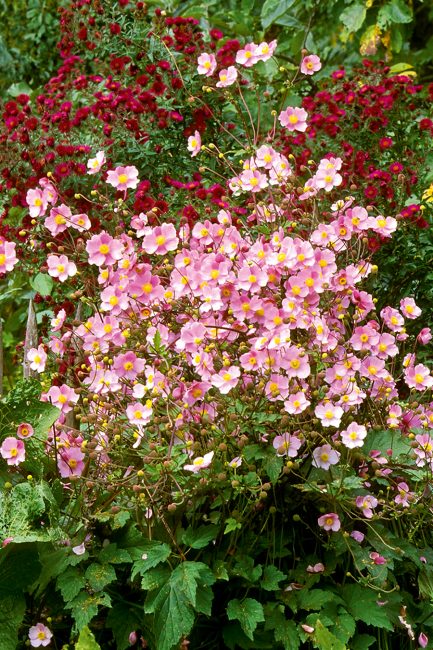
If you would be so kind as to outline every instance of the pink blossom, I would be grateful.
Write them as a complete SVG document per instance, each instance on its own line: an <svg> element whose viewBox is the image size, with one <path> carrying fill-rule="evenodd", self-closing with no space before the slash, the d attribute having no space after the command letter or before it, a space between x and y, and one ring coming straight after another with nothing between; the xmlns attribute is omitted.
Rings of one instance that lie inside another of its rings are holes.
<svg viewBox="0 0 433 650"><path fill-rule="evenodd" d="M48 391L48 392L42 395L42 400L45 401L50 402L64 413L68 413L73 409L73 405L78 402L79 396L74 390L74 389L63 383L61 386L52 386Z"/></svg>
<svg viewBox="0 0 433 650"><path fill-rule="evenodd" d="M44 215L47 207L47 201L42 190L38 189L29 189L26 195L26 201L29 208L29 213L32 218L36 218Z"/></svg>
<svg viewBox="0 0 433 650"><path fill-rule="evenodd" d="M71 220L72 214L70 208L64 204L58 206L51 209L49 216L45 218L44 223L45 227L49 230L52 236L54 237L63 232L69 227Z"/></svg>
<svg viewBox="0 0 433 650"><path fill-rule="evenodd" d="M6 460L8 465L17 465L25 460L25 446L22 440L10 436L5 438L0 448L0 453L2 457Z"/></svg>
<svg viewBox="0 0 433 650"><path fill-rule="evenodd" d="M201 137L200 132L196 130L193 136L188 137L187 149L191 152L191 156L194 157L200 152L201 148Z"/></svg>
<svg viewBox="0 0 433 650"><path fill-rule="evenodd" d="M222 69L219 73L219 80L216 84L216 87L224 88L229 86L233 84L236 80L238 75L236 68L234 66L230 66L226 69Z"/></svg>
<svg viewBox="0 0 433 650"><path fill-rule="evenodd" d="M211 77L216 68L217 63L214 54L203 53L198 57L197 62L198 63L197 70L198 74L208 76L206 77Z"/></svg>
<svg viewBox="0 0 433 650"><path fill-rule="evenodd" d="M433 378L430 374L430 370L424 364L418 364L414 366L410 366L404 370L406 384L411 388L414 388L418 390L424 390L433 387Z"/></svg>
<svg viewBox="0 0 433 650"><path fill-rule="evenodd" d="M362 543L365 537L365 535L361 532L357 530L353 530L350 534L350 538L351 536L356 542L361 543Z"/></svg>
<svg viewBox="0 0 433 650"><path fill-rule="evenodd" d="M90 175L98 173L103 165L105 164L106 160L104 151L99 151L94 158L88 160L87 165L88 169L87 174L91 174Z"/></svg>
<svg viewBox="0 0 433 650"><path fill-rule="evenodd" d="M299 391L299 392L289 395L288 400L284 402L284 408L288 413L293 415L297 415L301 413L310 405L310 401L307 400L303 391Z"/></svg>
<svg viewBox="0 0 433 650"><path fill-rule="evenodd" d="M193 459L192 464L188 464L184 465L183 469L195 473L199 472L202 469L209 467L212 461L214 454L213 450L202 457L200 456Z"/></svg>
<svg viewBox="0 0 433 650"><path fill-rule="evenodd" d="M84 469L85 464L84 461L85 455L79 447L70 447L68 448L63 448L60 450L57 463L59 472L62 478L67 478L80 476Z"/></svg>
<svg viewBox="0 0 433 650"><path fill-rule="evenodd" d="M77 272L77 268L74 262L72 262L64 255L59 256L53 255L49 255L47 259L48 269L48 274L53 277L58 279L62 282L66 281L69 277L73 277Z"/></svg>
<svg viewBox="0 0 433 650"><path fill-rule="evenodd" d="M397 228L397 221L394 217L389 217L377 216L374 221L373 230L378 233L384 237L390 237Z"/></svg>
<svg viewBox="0 0 433 650"><path fill-rule="evenodd" d="M281 112L278 118L282 126L287 128L290 131L297 131L304 132L307 128L307 119L308 115L306 111L302 108L294 107L289 107Z"/></svg>
<svg viewBox="0 0 433 650"><path fill-rule="evenodd" d="M239 50L236 54L236 63L237 63L246 67L251 67L258 62L258 58L256 53L257 49L257 45L252 42L246 45L243 49Z"/></svg>
<svg viewBox="0 0 433 650"><path fill-rule="evenodd" d="M13 242L8 242L0 239L0 273L8 272L12 270L18 261L15 251L16 244Z"/></svg>
<svg viewBox="0 0 433 650"><path fill-rule="evenodd" d="M48 646L50 643L53 635L48 627L41 623L37 623L37 624L29 629L29 635L30 645L33 647Z"/></svg>
<svg viewBox="0 0 433 650"><path fill-rule="evenodd" d="M411 319L415 319L420 316L422 312L420 308L416 305L415 301L411 298L405 298L400 301L400 307L402 312L405 317Z"/></svg>
<svg viewBox="0 0 433 650"><path fill-rule="evenodd" d="M234 366L230 366L229 368L224 368L217 374L212 375L211 380L212 385L218 388L222 394L226 394L233 388L238 384L239 379L241 372L239 368Z"/></svg>
<svg viewBox="0 0 433 650"><path fill-rule="evenodd" d="M70 226L80 232L83 232L91 228L91 223L89 218L87 214L81 213L76 215L72 215L70 219Z"/></svg>
<svg viewBox="0 0 433 650"><path fill-rule="evenodd" d="M400 505L405 508L410 507L410 501L414 498L414 493L410 491L409 486L404 482L399 482L397 485L398 494L396 496L394 500L396 504Z"/></svg>
<svg viewBox="0 0 433 650"><path fill-rule="evenodd" d="M312 55L305 56L302 60L300 68L301 72L306 75L312 75L316 72L320 70L322 66L320 59L317 55L312 54Z"/></svg>
<svg viewBox="0 0 433 650"><path fill-rule="evenodd" d="M83 542L82 544L72 547L72 550L75 555L79 556L84 555L85 551L86 553L85 543Z"/></svg>
<svg viewBox="0 0 433 650"><path fill-rule="evenodd" d="M61 329L66 318L66 311L62 308L57 314L51 321L51 328L52 332L55 332L60 330Z"/></svg>
<svg viewBox="0 0 433 650"><path fill-rule="evenodd" d="M22 439L26 439L31 437L34 433L34 430L31 424L27 423L21 423L17 428L17 436Z"/></svg>
<svg viewBox="0 0 433 650"><path fill-rule="evenodd" d="M153 413L151 400L147 400L145 405L141 404L140 402L136 402L129 405L126 410L126 415L128 419L131 424L141 425L145 425L149 423L151 419Z"/></svg>
<svg viewBox="0 0 433 650"><path fill-rule="evenodd" d="M386 564L386 559L378 553L376 552L371 552L369 555L370 559L372 560L375 565L382 565Z"/></svg>
<svg viewBox="0 0 433 650"><path fill-rule="evenodd" d="M124 248L122 242L112 237L107 232L103 231L98 234L93 235L91 239L86 242L86 250L89 256L89 263L99 266L110 266L112 265L123 256L123 250Z"/></svg>
<svg viewBox="0 0 433 650"><path fill-rule="evenodd" d="M115 356L113 367L120 377L133 381L136 379L137 375L144 371L145 361L137 357L133 351L129 351L116 357Z"/></svg>
<svg viewBox="0 0 433 650"><path fill-rule="evenodd" d="M343 443L347 448L352 449L356 447L362 447L364 443L364 440L367 435L367 431L365 426L352 422L347 428L346 430L341 431L340 435Z"/></svg>
<svg viewBox="0 0 433 650"><path fill-rule="evenodd" d="M274 40L268 43L264 41L258 45L255 50L255 57L258 59L256 60L265 62L270 59L273 55L277 46L277 42L278 41Z"/></svg>
<svg viewBox="0 0 433 650"><path fill-rule="evenodd" d="M418 639L418 643L421 648L426 648L429 642L428 636L424 633L420 633Z"/></svg>
<svg viewBox="0 0 433 650"><path fill-rule="evenodd" d="M322 426L327 427L331 426L333 427L337 427L340 425L341 419L344 413L342 408L330 402L321 402L316 406L315 410L315 414L321 421Z"/></svg>
<svg viewBox="0 0 433 650"><path fill-rule="evenodd" d="M108 171L106 182L111 185L119 191L136 188L139 182L138 175L138 169L134 166L119 166L112 170Z"/></svg>
<svg viewBox="0 0 433 650"><path fill-rule="evenodd" d="M37 349L36 348L32 348L28 351L27 356L27 360L31 362L30 365L30 369L34 370L41 373L45 370L45 366L47 359L47 355L42 345L39 345Z"/></svg>
<svg viewBox="0 0 433 650"><path fill-rule="evenodd" d="M425 345L426 344L432 339L432 335L431 330L430 328L423 328L419 333L417 337L417 341L421 344Z"/></svg>
<svg viewBox="0 0 433 650"><path fill-rule="evenodd" d="M321 573L325 571L325 567L322 562L321 564L320 562L313 565L308 565L306 571L309 573L315 574L316 573Z"/></svg>
<svg viewBox="0 0 433 650"><path fill-rule="evenodd" d="M165 255L167 252L176 250L178 246L179 242L174 225L165 223L150 230L144 237L142 243L143 249L149 254Z"/></svg>
<svg viewBox="0 0 433 650"><path fill-rule="evenodd" d="M285 434L276 436L273 441L273 446L277 451L277 456L287 456L292 458L296 457L299 449L302 445L302 440L298 436L285 433Z"/></svg>
<svg viewBox="0 0 433 650"><path fill-rule="evenodd" d="M336 513L328 513L323 515L318 518L318 525L326 531L330 531L337 532L341 527L341 523L339 518Z"/></svg>
<svg viewBox="0 0 433 650"><path fill-rule="evenodd" d="M367 495L365 496L358 496L356 499L356 506L361 509L364 516L369 519L373 517L373 509L377 507L378 503L377 499L371 495Z"/></svg>
<svg viewBox="0 0 433 650"><path fill-rule="evenodd" d="M325 445L315 448L313 452L313 458L312 463L314 467L326 470L330 469L330 466L338 464L340 457L340 453L332 448L330 444L325 444Z"/></svg>

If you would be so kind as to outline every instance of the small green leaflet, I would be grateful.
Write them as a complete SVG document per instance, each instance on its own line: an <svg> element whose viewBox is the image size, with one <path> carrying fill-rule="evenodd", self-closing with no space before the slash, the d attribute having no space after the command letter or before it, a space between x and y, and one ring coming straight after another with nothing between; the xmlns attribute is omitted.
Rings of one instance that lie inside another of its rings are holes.
<svg viewBox="0 0 433 650"><path fill-rule="evenodd" d="M229 601L227 608L227 615L229 620L238 620L243 631L250 640L254 640L254 632L256 629L258 624L265 621L263 606L256 600L251 598L247 598L242 601L235 599Z"/></svg>

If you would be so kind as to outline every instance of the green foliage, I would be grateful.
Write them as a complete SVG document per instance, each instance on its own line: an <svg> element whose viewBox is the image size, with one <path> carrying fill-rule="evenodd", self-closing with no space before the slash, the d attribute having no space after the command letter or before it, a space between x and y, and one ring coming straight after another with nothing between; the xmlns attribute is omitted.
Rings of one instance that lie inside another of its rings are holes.
<svg viewBox="0 0 433 650"><path fill-rule="evenodd" d="M24 617L26 606L25 599L21 593L7 596L0 598L0 647L4 650L16 650L18 643L18 631L22 623Z"/></svg>
<svg viewBox="0 0 433 650"><path fill-rule="evenodd" d="M243 631L249 639L254 640L254 632L256 629L258 624L265 620L264 616L263 605L256 600L251 598L246 598L241 601L237 599L230 600L227 607L227 615L229 620L238 620Z"/></svg>
<svg viewBox="0 0 433 650"><path fill-rule="evenodd" d="M96 641L94 635L86 625L81 631L77 642L75 646L75 650L100 650L100 646Z"/></svg>

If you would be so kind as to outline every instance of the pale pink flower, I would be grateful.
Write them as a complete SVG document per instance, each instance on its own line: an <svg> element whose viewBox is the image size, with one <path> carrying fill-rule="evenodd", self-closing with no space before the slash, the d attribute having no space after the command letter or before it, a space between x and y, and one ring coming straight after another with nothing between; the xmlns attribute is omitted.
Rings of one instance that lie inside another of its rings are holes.
<svg viewBox="0 0 433 650"><path fill-rule="evenodd" d="M373 517L373 509L377 507L378 503L377 499L371 495L367 495L365 496L358 496L356 499L356 506L361 509L364 516L369 519Z"/></svg>
<svg viewBox="0 0 433 650"><path fill-rule="evenodd" d="M54 332L58 331L61 329L66 318L66 311L62 308L57 314L51 321L51 331Z"/></svg>
<svg viewBox="0 0 433 650"><path fill-rule="evenodd" d="M214 454L214 450L202 456L196 457L191 464L184 465L183 469L195 473L199 472L202 469L209 467L212 461Z"/></svg>
<svg viewBox="0 0 433 650"><path fill-rule="evenodd" d="M274 40L268 43L264 42L260 43L256 48L254 54L258 61L262 61L265 62L270 59L273 55L277 46L277 42L278 41Z"/></svg>
<svg viewBox="0 0 433 650"><path fill-rule="evenodd" d="M347 428L346 430L341 431L340 435L343 443L347 448L352 449L356 447L362 447L364 443L364 440L367 435L367 431L365 426L357 424L356 422L352 422Z"/></svg>
<svg viewBox="0 0 433 650"><path fill-rule="evenodd" d="M312 75L316 72L320 70L322 66L319 56L313 54L311 55L305 56L302 60L300 68L301 72L306 75Z"/></svg>
<svg viewBox="0 0 433 650"><path fill-rule="evenodd" d="M21 423L17 428L17 436L22 439L26 439L31 437L34 433L34 430L31 424L27 423Z"/></svg>
<svg viewBox="0 0 433 650"><path fill-rule="evenodd" d="M313 565L308 565L306 571L313 574L317 573L321 573L325 571L325 567L322 562L321 564L320 562Z"/></svg>
<svg viewBox="0 0 433 650"><path fill-rule="evenodd" d="M304 132L307 127L307 119L308 115L306 111L302 108L295 107L289 107L281 112L278 118L281 125L286 128L290 131L297 131Z"/></svg>
<svg viewBox="0 0 433 650"><path fill-rule="evenodd" d="M153 413L151 400L147 400L145 405L141 404L140 402L136 402L128 406L126 410L126 415L128 419L131 424L141 425L145 425L149 423L151 419Z"/></svg>
<svg viewBox="0 0 433 650"><path fill-rule="evenodd" d="M289 395L288 400L284 402L284 408L288 413L293 415L297 415L301 413L310 405L310 401L307 400L304 392L300 391L299 392Z"/></svg>
<svg viewBox="0 0 433 650"><path fill-rule="evenodd" d="M356 541L359 543L362 543L363 539L364 541L365 536L363 533L357 530L353 530L350 534L350 538L351 537Z"/></svg>
<svg viewBox="0 0 433 650"><path fill-rule="evenodd" d="M415 301L411 298L405 298L400 301L400 307L402 312L405 317L411 319L415 319L420 316L422 312L420 308L416 305Z"/></svg>
<svg viewBox="0 0 433 650"><path fill-rule="evenodd" d="M433 378L430 374L430 370L424 364L418 364L414 366L410 366L404 370L406 383L410 388L414 388L418 390L424 390L433 386Z"/></svg>
<svg viewBox="0 0 433 650"><path fill-rule="evenodd" d="M318 518L318 525L326 531L330 531L337 532L341 527L341 523L339 517L336 513L328 513L323 515Z"/></svg>
<svg viewBox="0 0 433 650"><path fill-rule="evenodd" d="M231 85L236 81L238 74L236 69L234 66L230 66L226 69L224 69L219 72L219 80L216 84L217 87L223 88L227 87Z"/></svg>
<svg viewBox="0 0 433 650"><path fill-rule="evenodd" d="M296 457L299 449L302 445L302 440L298 436L285 433L285 434L276 436L273 441L273 446L277 451L277 456L281 456Z"/></svg>
<svg viewBox="0 0 433 650"><path fill-rule="evenodd" d="M200 132L196 130L193 136L189 136L187 144L187 149L191 152L191 156L194 157L200 152L201 148L201 137Z"/></svg>
<svg viewBox="0 0 433 650"><path fill-rule="evenodd" d="M421 344L424 345L428 343L432 338L431 328L423 328L419 333L417 337L417 341Z"/></svg>
<svg viewBox="0 0 433 650"><path fill-rule="evenodd" d="M64 255L59 256L53 255L49 255L47 259L48 273L51 277L58 278L60 282L66 281L69 277L73 277L77 272L77 268L74 262L72 262Z"/></svg>
<svg viewBox="0 0 433 650"><path fill-rule="evenodd" d="M108 171L106 182L111 185L119 191L136 188L139 182L138 175L138 169L134 166L119 166L112 170Z"/></svg>
<svg viewBox="0 0 433 650"><path fill-rule="evenodd" d="M79 447L70 447L68 448L62 448L59 453L57 464L59 472L62 478L67 478L80 476L84 469L85 464L84 461L85 455Z"/></svg>
<svg viewBox="0 0 433 650"><path fill-rule="evenodd" d="M89 256L89 263L99 266L110 266L122 258L124 249L123 243L113 237L103 230L102 232L93 236L86 244L86 250Z"/></svg>
<svg viewBox="0 0 433 650"><path fill-rule="evenodd" d="M70 208L64 204L58 206L51 209L49 216L45 218L44 223L45 227L49 230L52 236L54 237L63 232L69 227L71 220L72 214Z"/></svg>
<svg viewBox="0 0 433 650"><path fill-rule="evenodd" d="M12 270L18 261L15 251L16 244L14 242L0 241L0 273L4 273Z"/></svg>
<svg viewBox="0 0 433 650"><path fill-rule="evenodd" d="M99 151L94 158L88 160L87 165L88 169L87 174L93 175L99 172L101 168L105 163L106 159L104 151Z"/></svg>
<svg viewBox="0 0 433 650"><path fill-rule="evenodd" d="M83 232L91 228L91 222L87 214L81 213L76 215L72 215L70 219L70 226L80 232Z"/></svg>
<svg viewBox="0 0 433 650"><path fill-rule="evenodd" d="M119 377L133 381L136 379L137 375L144 371L145 361L137 357L133 351L128 351L128 352L121 354L114 358L113 368L118 373Z"/></svg>
<svg viewBox="0 0 433 650"><path fill-rule="evenodd" d="M42 178L39 180L39 184L43 189L43 199L52 205L56 204L58 197L58 193L55 187L51 181L47 178Z"/></svg>
<svg viewBox="0 0 433 650"><path fill-rule="evenodd" d="M26 201L29 208L29 213L32 218L36 218L44 215L47 207L47 201L42 190L38 189L29 189L26 195Z"/></svg>
<svg viewBox="0 0 433 650"><path fill-rule="evenodd" d="M42 395L42 400L45 401L50 402L64 413L66 414L72 410L74 405L78 402L79 396L74 390L66 384L62 384L61 386L52 386L48 391Z"/></svg>
<svg viewBox="0 0 433 650"><path fill-rule="evenodd" d="M224 368L217 374L212 375L211 380L212 385L218 388L222 394L226 394L233 388L238 384L241 373L240 368L233 366L228 367L230 368Z"/></svg>
<svg viewBox="0 0 433 650"><path fill-rule="evenodd" d="M37 348L32 348L28 351L27 356L27 360L31 362L30 365L30 369L34 370L40 373L44 372L47 359L47 355L42 344Z"/></svg>
<svg viewBox="0 0 433 650"><path fill-rule="evenodd" d="M375 220L373 226L372 224L372 229L384 237L391 237L392 233L396 231L397 227L397 220L392 217L387 217L380 216L371 219Z"/></svg>
<svg viewBox="0 0 433 650"><path fill-rule="evenodd" d="M397 485L398 494L396 496L394 500L396 504L400 505L405 508L410 507L410 501L414 498L414 493L410 491L409 486L404 482L399 482Z"/></svg>
<svg viewBox="0 0 433 650"><path fill-rule="evenodd" d="M258 192L267 187L268 185L268 181L266 175L257 170L245 170L239 177L239 181L241 189L245 191Z"/></svg>
<svg viewBox="0 0 433 650"><path fill-rule="evenodd" d="M203 75L210 77L216 69L217 62L215 57L213 54L203 53L198 57L197 62L198 63L197 70L198 74Z"/></svg>
<svg viewBox="0 0 433 650"><path fill-rule="evenodd" d="M333 427L337 427L340 425L341 419L344 413L341 407L337 406L330 402L321 402L316 406L315 410L315 414L321 421L322 426L327 427L331 426Z"/></svg>
<svg viewBox="0 0 433 650"><path fill-rule="evenodd" d="M369 555L370 559L372 560L375 565L382 565L386 564L386 559L378 553L376 552L371 552Z"/></svg>
<svg viewBox="0 0 433 650"><path fill-rule="evenodd" d="M6 460L8 465L18 465L25 460L25 446L22 440L10 436L5 438L0 448L0 453L2 458Z"/></svg>
<svg viewBox="0 0 433 650"><path fill-rule="evenodd" d="M149 254L165 255L167 252L176 250L178 246L179 242L174 225L165 223L150 230L144 237L142 243L142 248Z"/></svg>
<svg viewBox="0 0 433 650"><path fill-rule="evenodd" d="M316 448L313 452L313 458L312 463L314 467L326 470L328 470L330 466L338 464L340 457L340 453L333 449L329 443L324 445Z"/></svg>
<svg viewBox="0 0 433 650"><path fill-rule="evenodd" d="M37 624L29 629L29 635L30 645L33 647L48 646L50 643L53 635L49 628L41 623L37 623Z"/></svg>
<svg viewBox="0 0 433 650"><path fill-rule="evenodd" d="M237 63L246 67L251 67L258 62L258 58L256 54L257 49L257 45L252 42L246 45L243 49L239 50L236 54L236 63Z"/></svg>
<svg viewBox="0 0 433 650"><path fill-rule="evenodd" d="M429 642L428 636L424 633L420 633L418 639L418 643L421 648L426 648Z"/></svg>
<svg viewBox="0 0 433 650"><path fill-rule="evenodd" d="M80 556L84 554L86 552L85 543L83 542L82 544L72 547L72 551L75 555Z"/></svg>

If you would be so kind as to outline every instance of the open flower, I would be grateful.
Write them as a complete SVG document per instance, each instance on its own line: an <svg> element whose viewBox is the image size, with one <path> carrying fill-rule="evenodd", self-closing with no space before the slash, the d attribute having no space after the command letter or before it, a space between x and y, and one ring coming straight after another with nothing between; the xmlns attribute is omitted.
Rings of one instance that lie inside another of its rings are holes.
<svg viewBox="0 0 433 650"><path fill-rule="evenodd" d="M53 635L48 627L41 623L37 623L37 624L29 629L29 635L30 645L33 647L48 646L50 643Z"/></svg>
<svg viewBox="0 0 433 650"><path fill-rule="evenodd" d="M200 152L201 148L201 137L199 131L196 130L193 136L189 136L187 146L189 152L191 152L191 156L194 157Z"/></svg>
<svg viewBox="0 0 433 650"><path fill-rule="evenodd" d="M139 182L138 175L138 169L134 166L120 166L112 170L108 171L106 182L115 187L118 191L136 188Z"/></svg>
<svg viewBox="0 0 433 650"><path fill-rule="evenodd" d="M289 107L281 112L278 118L281 125L286 128L290 131L297 131L304 132L307 127L307 112L303 108L293 107Z"/></svg>
<svg viewBox="0 0 433 650"><path fill-rule="evenodd" d="M21 423L17 428L17 436L22 439L26 439L31 437L33 435L34 431L34 430L31 424L25 423Z"/></svg>
<svg viewBox="0 0 433 650"><path fill-rule="evenodd" d="M47 355L42 345L39 345L37 349L36 348L32 348L28 351L27 356L27 360L31 362L30 365L30 369L34 370L40 373L45 370L45 366L47 359Z"/></svg>
<svg viewBox="0 0 433 650"><path fill-rule="evenodd" d="M213 450L203 456L196 457L191 464L186 464L183 469L191 472L196 473L203 469L207 468L210 465L214 455Z"/></svg>
<svg viewBox="0 0 433 650"><path fill-rule="evenodd" d="M319 56L313 54L311 55L305 56L302 60L300 68L302 74L308 75L312 75L316 72L320 70L322 66Z"/></svg>
<svg viewBox="0 0 433 650"><path fill-rule="evenodd" d="M25 460L25 447L23 441L13 437L9 435L3 442L0 448L0 453L2 457L6 460L8 465L18 465Z"/></svg>
<svg viewBox="0 0 433 650"><path fill-rule="evenodd" d="M87 165L88 169L87 174L91 174L91 175L95 174L100 171L101 167L105 164L106 160L104 151L99 151L94 158L88 160Z"/></svg>
<svg viewBox="0 0 433 650"><path fill-rule="evenodd" d="M341 523L337 514L335 513L327 513L318 518L318 525L326 531L331 531L336 532L340 529Z"/></svg>

